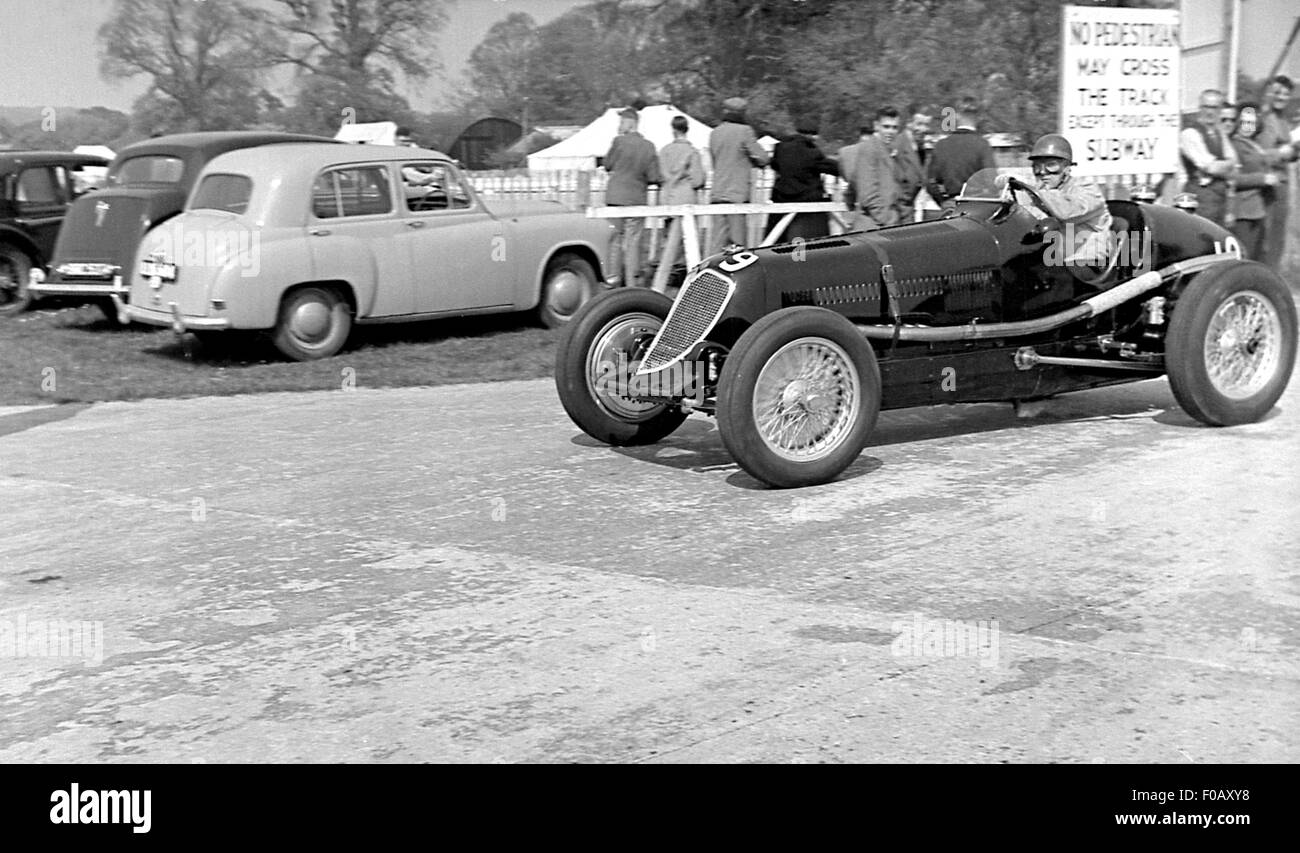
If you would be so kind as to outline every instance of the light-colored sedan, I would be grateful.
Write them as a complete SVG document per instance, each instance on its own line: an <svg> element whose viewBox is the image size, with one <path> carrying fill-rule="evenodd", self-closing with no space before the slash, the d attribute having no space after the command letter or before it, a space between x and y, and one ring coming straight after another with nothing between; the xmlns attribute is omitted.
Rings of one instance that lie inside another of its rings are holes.
<svg viewBox="0 0 1300 853"><path fill-rule="evenodd" d="M331 356L345 344L353 324L412 321L448 316L532 310L549 326L563 325L598 290L611 226L545 200L484 203L452 160L435 151L404 147L300 144L241 150L221 155L207 163L182 213L144 236L131 277L129 305L118 300L119 312L133 320L205 336L230 330L270 330L279 351L299 361Z"/></svg>

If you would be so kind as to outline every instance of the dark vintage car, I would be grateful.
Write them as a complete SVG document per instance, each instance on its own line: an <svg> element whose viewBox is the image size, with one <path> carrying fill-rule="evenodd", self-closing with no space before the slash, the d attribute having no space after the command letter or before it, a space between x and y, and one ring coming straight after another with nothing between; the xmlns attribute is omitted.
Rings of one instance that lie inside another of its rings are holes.
<svg viewBox="0 0 1300 853"><path fill-rule="evenodd" d="M33 297L73 297L99 303L111 322L119 318L111 298L115 293L125 299L138 242L150 228L180 212L203 166L216 156L234 150L274 144L335 142L321 136L257 131L234 131L179 134L154 138L131 145L119 153L110 166L105 188L73 204L58 237L47 277L30 285Z"/></svg>
<svg viewBox="0 0 1300 853"><path fill-rule="evenodd" d="M35 151L0 151L0 315L15 314L26 309L31 299L28 289L33 271L39 276L45 270L53 251L57 235L68 208L94 181L89 173L106 168L109 162L101 157L63 152Z"/></svg>
<svg viewBox="0 0 1300 853"><path fill-rule="evenodd" d="M1089 265L1062 256L1060 236L1071 228L1047 216L1033 193L1009 197L993 183L997 170L985 170L967 182L954 217L713 256L693 270L675 300L644 290L615 290L589 303L569 325L558 349L556 379L560 399L573 421L590 436L612 445L651 444L675 430L692 410L717 416L723 443L746 472L774 487L794 487L829 482L851 464L866 444L880 410L950 403L1033 400L1065 392L1166 375L1181 408L1208 425L1256 422L1271 410L1290 378L1296 353L1297 313L1289 288L1272 269L1243 259L1232 234L1207 220L1169 207L1128 201L1107 202L1113 221L1109 251Z"/></svg>

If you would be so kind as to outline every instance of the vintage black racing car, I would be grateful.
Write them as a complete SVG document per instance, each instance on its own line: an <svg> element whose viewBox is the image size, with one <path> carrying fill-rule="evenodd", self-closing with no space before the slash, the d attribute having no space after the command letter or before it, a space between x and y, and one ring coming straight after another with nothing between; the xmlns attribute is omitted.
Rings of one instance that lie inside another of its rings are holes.
<svg viewBox="0 0 1300 853"><path fill-rule="evenodd" d="M1167 375L1178 404L1200 422L1224 426L1258 421L1273 407L1289 380L1296 354L1297 312L1289 288L1271 268L1243 259L1232 234L1204 218L1158 204L1108 201L1113 223L1107 246L1081 261L1067 252L1072 226L1046 216L1031 190L1017 199L995 185L996 169L973 175L950 218L716 255L691 272L675 300L641 288L611 291L588 303L567 327L557 354L556 383L564 409L585 433L610 445L650 444L673 432L693 410L716 415L723 443L746 472L774 487L796 487L831 481L860 454L881 410L944 403L1033 400L1065 392Z"/></svg>

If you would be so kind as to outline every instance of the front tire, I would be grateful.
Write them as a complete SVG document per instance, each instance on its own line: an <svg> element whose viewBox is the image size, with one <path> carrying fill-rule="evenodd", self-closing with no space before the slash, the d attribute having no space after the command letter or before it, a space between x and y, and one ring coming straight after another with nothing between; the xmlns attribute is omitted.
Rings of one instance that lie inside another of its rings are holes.
<svg viewBox="0 0 1300 853"><path fill-rule="evenodd" d="M28 289L33 262L25 252L12 245L0 245L0 316L12 316L26 310L32 302L32 296Z"/></svg>
<svg viewBox="0 0 1300 853"><path fill-rule="evenodd" d="M580 307L594 296L597 286L597 277L594 269L588 261L572 253L562 253L550 261L545 272L538 309L538 317L542 324L549 328L556 328L569 324Z"/></svg>
<svg viewBox="0 0 1300 853"><path fill-rule="evenodd" d="M728 450L745 471L772 487L785 488L815 485L834 479L858 457L874 427L881 403L881 377L874 353L864 336L843 316L823 308L795 307L767 315L743 333L726 361L719 381L717 413L721 437Z"/></svg>
<svg viewBox="0 0 1300 853"><path fill-rule="evenodd" d="M614 446L650 445L673 432L688 416L674 405L630 401L618 393L633 373L649 343L662 326L673 303L666 295L643 289L621 289L598 296L579 311L565 329L558 348L555 374L557 391L565 411L579 428L595 439Z"/></svg>
<svg viewBox="0 0 1300 853"><path fill-rule="evenodd" d="M272 337L275 346L282 354L299 361L322 359L336 354L345 344L351 331L352 317L350 306L337 292L329 288L309 286L292 291L282 301L279 318Z"/></svg>
<svg viewBox="0 0 1300 853"><path fill-rule="evenodd" d="M1166 341L1166 370L1175 399L1189 415L1211 426L1228 426L1258 421L1273 408L1288 383L1296 358L1297 314L1289 289L1279 276L1265 265L1255 262L1241 262L1210 269L1195 277L1179 298L1172 313Z"/></svg>

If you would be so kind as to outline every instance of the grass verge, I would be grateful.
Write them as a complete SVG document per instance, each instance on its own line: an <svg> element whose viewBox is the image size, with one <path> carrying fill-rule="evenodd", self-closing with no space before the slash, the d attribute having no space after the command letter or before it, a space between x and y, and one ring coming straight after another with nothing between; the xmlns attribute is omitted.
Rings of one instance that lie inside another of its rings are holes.
<svg viewBox="0 0 1300 853"><path fill-rule="evenodd" d="M348 383L360 388L436 385L551 377L559 332L535 327L522 314L449 319L407 324L357 327L347 349L330 359L300 363L286 361L263 336L235 336L219 351L207 350L189 335L179 339L169 329L135 326L122 330L111 326L95 306L38 311L0 320L0 405L106 401L290 391L336 390Z"/></svg>

